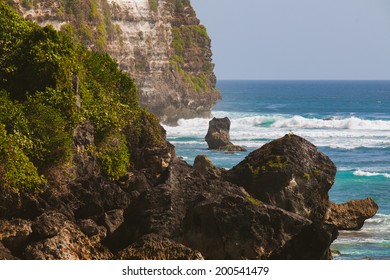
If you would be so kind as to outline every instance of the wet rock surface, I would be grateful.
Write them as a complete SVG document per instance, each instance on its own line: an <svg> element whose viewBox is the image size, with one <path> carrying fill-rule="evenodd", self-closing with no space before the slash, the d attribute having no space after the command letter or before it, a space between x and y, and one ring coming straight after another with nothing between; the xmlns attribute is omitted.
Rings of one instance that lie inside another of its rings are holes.
<svg viewBox="0 0 390 280"><path fill-rule="evenodd" d="M208 131L205 137L205 141L207 142L209 149L214 150L219 150L231 152L240 151L246 151L246 149L242 147L235 145L230 142L230 127L231 123L229 118L225 117L226 118L216 118L214 117L209 123Z"/></svg>
<svg viewBox="0 0 390 280"><path fill-rule="evenodd" d="M358 230L362 228L364 224L365 220L373 217L377 212L379 207L370 197L365 199L357 200L352 200L345 203L338 204L331 202L327 218L327 222L336 226L340 230Z"/></svg>

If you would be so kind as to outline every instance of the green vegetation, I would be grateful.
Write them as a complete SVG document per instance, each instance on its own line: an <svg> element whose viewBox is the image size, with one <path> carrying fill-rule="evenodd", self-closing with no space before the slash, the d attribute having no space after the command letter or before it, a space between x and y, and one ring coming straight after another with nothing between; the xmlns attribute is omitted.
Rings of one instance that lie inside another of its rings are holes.
<svg viewBox="0 0 390 280"><path fill-rule="evenodd" d="M310 174L306 173L304 173L303 176L303 178L309 181L311 177L310 178Z"/></svg>
<svg viewBox="0 0 390 280"><path fill-rule="evenodd" d="M121 31L112 23L111 16L111 7L107 0L59 0L55 1L51 0L22 0L21 5L26 9L36 8L39 3L41 7L46 7L52 9L54 16L48 16L36 18L39 21L50 19L68 22L68 24L62 26L63 31L71 35L73 40L80 42L92 48L93 50L102 52L106 49L108 41L121 36ZM157 0L152 0L151 2L157 2ZM15 1L7 1L11 3Z"/></svg>
<svg viewBox="0 0 390 280"><path fill-rule="evenodd" d="M102 167L103 174L108 177L114 180L118 180L122 176L127 173L127 169L130 163L130 155L127 146L127 141L124 135L123 135L118 132L114 132L106 137L99 143L98 148L97 156L99 163Z"/></svg>
<svg viewBox="0 0 390 280"><path fill-rule="evenodd" d="M259 175L260 167L258 167L254 168L251 164L247 163L247 165L253 177L255 178Z"/></svg>
<svg viewBox="0 0 390 280"><path fill-rule="evenodd" d="M7 133L4 125L0 123L0 185L4 188L10 188L16 191L23 189L27 190L30 189L40 189L46 182L45 178L39 175L37 169L34 165L24 153L22 149L17 145L14 144L17 143L14 135L7 135Z"/></svg>
<svg viewBox="0 0 390 280"><path fill-rule="evenodd" d="M259 206L262 202L256 199L251 196L248 195L244 197L246 198L246 199L253 204L257 206Z"/></svg>
<svg viewBox="0 0 390 280"><path fill-rule="evenodd" d="M158 8L158 0L148 0L149 4L150 10L154 12L157 12Z"/></svg>
<svg viewBox="0 0 390 280"><path fill-rule="evenodd" d="M276 168L281 169L287 167L288 163L283 161L281 156L277 156L273 159L269 160L266 164L266 166L272 168Z"/></svg>
<svg viewBox="0 0 390 280"><path fill-rule="evenodd" d="M118 65L108 55L89 51L76 42L69 32L57 32L51 27L42 28L21 18L16 12L3 2L0 3L0 187L15 189L39 189L47 182L43 176L52 167L69 165L75 152L72 137L74 128L83 121L88 120L93 124L96 144L86 148L89 154L95 154L101 167L102 174L112 180L117 180L126 174L131 164L130 150L135 138L158 143L162 138L158 120L139 106L137 89L133 80L118 69ZM76 8L82 1L59 1L65 5L65 12L71 10L80 17ZM136 133L129 139L124 132L130 125ZM84 1L90 5L91 11L96 10L92 4L98 1ZM26 2L34 6L34 1Z"/></svg>
<svg viewBox="0 0 390 280"><path fill-rule="evenodd" d="M174 5L176 13L182 13L186 7L191 7L190 4L190 0L175 0ZM193 9L191 9L191 14L194 15L195 13Z"/></svg>
<svg viewBox="0 0 390 280"><path fill-rule="evenodd" d="M173 27L172 30L173 39L171 45L171 46L175 53L171 57L170 63L174 66L175 72L179 73L191 88L197 92L204 92L209 90L208 85L209 77L213 70L214 66L211 62L205 62L200 70L203 72L197 73L198 74L192 73L183 69L186 63L185 54L186 50L190 50L194 48L202 48L202 44L204 43L204 40L209 40L209 38L205 27L201 25L183 25L179 27Z"/></svg>

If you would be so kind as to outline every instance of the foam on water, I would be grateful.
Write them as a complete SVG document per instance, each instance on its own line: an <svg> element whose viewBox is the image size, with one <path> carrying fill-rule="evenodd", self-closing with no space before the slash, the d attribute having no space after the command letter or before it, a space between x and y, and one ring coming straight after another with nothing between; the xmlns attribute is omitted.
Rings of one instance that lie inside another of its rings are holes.
<svg viewBox="0 0 390 280"><path fill-rule="evenodd" d="M247 152L228 154L223 152L208 150L204 139L207 132L209 119L180 120L178 126L174 127L165 126L168 138L176 147L178 156L184 156L190 165L198 154L205 154L219 167L230 168L240 162L250 152L273 140L292 132L303 137L314 144L334 162L338 169L335 182L329 193L331 201L340 203L353 199L372 197L379 205L379 212L374 218L367 220L362 230L349 232L342 231L332 248L341 252L339 259L390 259L390 123L390 81L224 81L217 84L223 95L223 100L218 103L213 113L215 117L229 117L231 121L230 135L232 143L249 148Z"/></svg>
<svg viewBox="0 0 390 280"><path fill-rule="evenodd" d="M213 114L218 117L227 116L231 119L231 140L237 142L237 144L251 148L257 148L266 142L283 136L291 131L307 139L320 147L329 147L335 149L379 148L390 148L390 121L376 120L365 120L355 117L351 117L339 119L333 118L328 120L318 119L311 119L300 116L290 116L278 114L272 115L256 115L252 113L247 113L243 114L218 111ZM193 137L198 141L203 142L208 128L209 119L196 118L188 120L180 120L177 127L164 126L171 140L181 137ZM188 144L193 144L193 142L188 142Z"/></svg>
<svg viewBox="0 0 390 280"><path fill-rule="evenodd" d="M381 176L386 178L390 178L390 174L388 173L369 172L361 170L358 170L352 173L356 176L369 177L374 177Z"/></svg>
<svg viewBox="0 0 390 280"><path fill-rule="evenodd" d="M354 258L358 259L369 258L379 259L384 258L389 258L390 254L388 250L390 247L390 237L389 233L390 229L390 215L380 214L376 214L373 218L366 220L365 224L361 230L355 231L339 231L339 237L333 242L332 249L340 251L340 255L336 256L336 259L345 259ZM377 255L372 255L372 251L378 251L376 250L383 251L376 254Z"/></svg>

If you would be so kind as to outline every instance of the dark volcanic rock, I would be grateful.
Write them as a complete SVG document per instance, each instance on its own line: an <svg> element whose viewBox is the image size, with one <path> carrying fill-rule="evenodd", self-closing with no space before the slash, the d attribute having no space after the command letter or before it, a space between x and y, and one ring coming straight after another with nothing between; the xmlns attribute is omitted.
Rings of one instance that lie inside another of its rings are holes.
<svg viewBox="0 0 390 280"><path fill-rule="evenodd" d="M109 211L105 213L104 212L103 220L103 224L107 229L109 234L113 233L123 222L124 221L123 212L124 212L123 209L117 209Z"/></svg>
<svg viewBox="0 0 390 280"><path fill-rule="evenodd" d="M60 219L52 223L55 224L55 230L50 231L50 235L43 239L34 243L28 245L24 253L25 258L29 259L44 260L78 260L101 259L112 259L112 253L101 244L100 235L95 235L90 238L81 231L72 221L66 220L64 221L60 215L54 214L49 218L53 221L56 216ZM58 223L61 219L61 225Z"/></svg>
<svg viewBox="0 0 390 280"><path fill-rule="evenodd" d="M93 125L87 120L82 123L75 128L73 132L73 138L75 149L74 162L76 166L75 170L76 174L79 178L86 177L98 176L100 172L100 168L97 162L96 155L94 155L87 150L89 145L93 145L95 141L94 136L95 131Z"/></svg>
<svg viewBox="0 0 390 280"><path fill-rule="evenodd" d="M99 234L99 227L94 220L90 219L86 219L84 220L80 220L78 223L80 230L85 234L90 237L91 236Z"/></svg>
<svg viewBox="0 0 390 280"><path fill-rule="evenodd" d="M124 248L148 234L154 233L198 251L207 259L266 259L274 257L283 257L278 253L287 245L293 248L284 257L293 259L312 258L316 259L325 257L329 247L334 237L328 228L323 228L303 217L276 207L267 205L253 198L241 188L222 180L205 178L183 161L175 159L169 168L167 180L162 184L144 192L137 200L133 202L125 212L125 222L117 231L114 239L124 243L116 243L118 249ZM312 242L317 244L318 251L308 247L303 238L307 238L309 232L316 232L311 237Z"/></svg>
<svg viewBox="0 0 390 280"><path fill-rule="evenodd" d="M336 172L336 168L332 161L312 144L299 136L291 135L287 135L282 138L273 141L263 146L259 149L249 154L245 159L232 169L226 172L226 179L243 187L254 197L266 203L277 206L286 210L300 215L314 221L324 221L329 204L328 196L328 192L333 184Z"/></svg>
<svg viewBox="0 0 390 280"><path fill-rule="evenodd" d="M54 236L58 234L64 223L67 219L68 218L61 213L54 211L50 211L43 214L39 217L38 217L37 221L33 223L32 228L34 235L35 235L40 239L49 238Z"/></svg>
<svg viewBox="0 0 390 280"><path fill-rule="evenodd" d="M194 166L193 164L194 169L195 169L204 176L210 176L218 177L221 175L221 171L216 167L214 165L210 159L207 156L203 155L197 155L194 161Z"/></svg>
<svg viewBox="0 0 390 280"><path fill-rule="evenodd" d="M17 260L18 258L13 255L12 254L5 246L4 248L4 246L0 241L0 260Z"/></svg>
<svg viewBox="0 0 390 280"><path fill-rule="evenodd" d="M160 236L156 234L150 234L146 235L136 242L130 246L119 252L115 259L124 260L203 260L203 257L200 252L191 249L181 244L177 243L172 240Z"/></svg>
<svg viewBox="0 0 390 280"><path fill-rule="evenodd" d="M29 238L32 232L32 227L31 229L32 222L27 220L19 219L14 219L10 220L0 220L0 242L16 256L19 256L24 249L28 244Z"/></svg>
<svg viewBox="0 0 390 280"><path fill-rule="evenodd" d="M340 230L358 230L364 225L364 221L374 216L377 212L379 208L377 204L370 198L358 200L352 200L345 203L340 204L336 204L331 201L327 219L327 223L333 224Z"/></svg>
<svg viewBox="0 0 390 280"><path fill-rule="evenodd" d="M236 151L247 151L243 148L235 145L230 142L230 133L229 135L230 127L230 122L229 118L225 117L226 118L214 118L209 122L209 126L207 134L205 140L211 150Z"/></svg>

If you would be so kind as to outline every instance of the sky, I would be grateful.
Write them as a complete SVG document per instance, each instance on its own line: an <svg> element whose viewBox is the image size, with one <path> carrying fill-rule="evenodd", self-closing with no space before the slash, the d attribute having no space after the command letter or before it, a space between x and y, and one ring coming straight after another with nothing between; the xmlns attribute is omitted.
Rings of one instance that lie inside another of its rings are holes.
<svg viewBox="0 0 390 280"><path fill-rule="evenodd" d="M190 0L201 22L205 26L212 40L213 61L216 65L215 70L218 79L247 79L272 80L276 79L299 80L390 80L390 0Z"/></svg>

